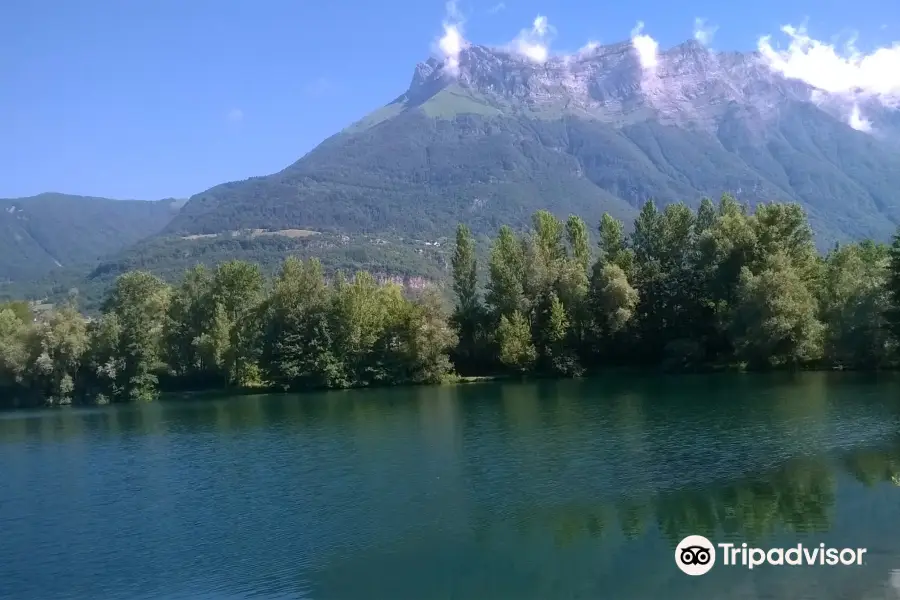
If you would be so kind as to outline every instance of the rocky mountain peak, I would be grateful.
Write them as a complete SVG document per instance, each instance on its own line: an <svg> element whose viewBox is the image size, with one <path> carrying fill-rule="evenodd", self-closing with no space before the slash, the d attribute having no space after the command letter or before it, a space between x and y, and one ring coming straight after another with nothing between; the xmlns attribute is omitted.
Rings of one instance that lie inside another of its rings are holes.
<svg viewBox="0 0 900 600"><path fill-rule="evenodd" d="M787 99L809 102L813 90L805 83L786 79L771 71L756 53L712 52L694 39L648 57L641 57L630 41L592 47L570 55L553 56L540 64L508 50L478 45L467 46L459 55L457 69L453 73L440 61L433 58L417 66L407 96L421 102L454 83L502 110L517 112L562 111L613 122L623 122L652 117L679 124L710 125L722 111L736 104L763 118L776 114L778 105Z"/></svg>

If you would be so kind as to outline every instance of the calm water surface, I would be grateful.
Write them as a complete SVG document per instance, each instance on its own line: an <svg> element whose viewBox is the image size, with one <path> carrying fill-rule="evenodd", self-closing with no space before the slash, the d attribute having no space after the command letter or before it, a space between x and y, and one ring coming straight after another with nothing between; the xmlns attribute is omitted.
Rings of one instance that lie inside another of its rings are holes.
<svg viewBox="0 0 900 600"><path fill-rule="evenodd" d="M506 600L609 599L900 599L900 379L892 376L811 374L788 377L731 375L468 386L170 402L141 406L0 413L0 597L26 600L275 599ZM673 547L687 534L704 534L715 542L744 541L763 547L803 544L869 548L863 567L764 567L753 570L719 566L703 577L687 577L674 566Z"/></svg>

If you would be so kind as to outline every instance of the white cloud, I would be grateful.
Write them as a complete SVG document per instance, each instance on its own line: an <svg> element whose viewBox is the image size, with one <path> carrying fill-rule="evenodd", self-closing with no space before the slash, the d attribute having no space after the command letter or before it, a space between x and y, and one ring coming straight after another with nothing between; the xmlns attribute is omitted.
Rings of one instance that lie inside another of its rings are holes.
<svg viewBox="0 0 900 600"><path fill-rule="evenodd" d="M534 20L531 29L522 30L510 45L512 51L538 63L544 63L549 58L549 47L557 31L549 22L546 16L538 15Z"/></svg>
<svg viewBox="0 0 900 600"><path fill-rule="evenodd" d="M631 38L632 44L638 56L641 66L646 70L654 70L658 63L658 42L650 36L643 33L644 25L643 21L639 21L636 26L631 32Z"/></svg>
<svg viewBox="0 0 900 600"><path fill-rule="evenodd" d="M505 10L506 6L504 2L501 1L491 7L487 10L488 14L493 15Z"/></svg>
<svg viewBox="0 0 900 600"><path fill-rule="evenodd" d="M872 131L872 123L861 115L860 110L858 105L854 105L851 112L848 122L850 126L859 131L868 132Z"/></svg>
<svg viewBox="0 0 900 600"><path fill-rule="evenodd" d="M238 108L231 108L226 115L226 119L230 122L236 123L242 121L244 117L244 114L242 110Z"/></svg>
<svg viewBox="0 0 900 600"><path fill-rule="evenodd" d="M459 72L459 58L462 51L468 44L463 35L464 18L458 8L455 0L449 0L446 4L446 13L443 25L444 34L436 42L437 50L443 58L445 71L451 75L457 76Z"/></svg>
<svg viewBox="0 0 900 600"><path fill-rule="evenodd" d="M693 34L695 39L704 46L708 46L712 43L714 36L718 29L718 26L707 24L706 20L698 17L694 21L694 29Z"/></svg>
<svg viewBox="0 0 900 600"><path fill-rule="evenodd" d="M851 40L842 50L832 44L811 38L805 28L786 25L780 29L791 40L786 50L776 50L772 45L770 35L759 38L758 47L761 54L771 68L789 78L801 80L820 90L849 98L874 98L887 105L894 106L900 105L900 43L894 42L891 46L881 47L868 54L860 52Z"/></svg>
<svg viewBox="0 0 900 600"><path fill-rule="evenodd" d="M583 54L587 54L591 52L600 46L600 42L592 40L590 40L583 46L578 50L577 54L581 55Z"/></svg>

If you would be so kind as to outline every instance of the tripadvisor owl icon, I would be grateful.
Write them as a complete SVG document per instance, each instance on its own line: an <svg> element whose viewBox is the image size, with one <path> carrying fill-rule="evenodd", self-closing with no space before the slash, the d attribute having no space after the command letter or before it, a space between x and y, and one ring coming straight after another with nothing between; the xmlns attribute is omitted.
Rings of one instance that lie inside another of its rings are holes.
<svg viewBox="0 0 900 600"><path fill-rule="evenodd" d="M677 546L675 552L675 563L685 573L692 576L698 576L707 573L714 565L716 560L715 547L707 538L697 535L691 535L684 538Z"/></svg>

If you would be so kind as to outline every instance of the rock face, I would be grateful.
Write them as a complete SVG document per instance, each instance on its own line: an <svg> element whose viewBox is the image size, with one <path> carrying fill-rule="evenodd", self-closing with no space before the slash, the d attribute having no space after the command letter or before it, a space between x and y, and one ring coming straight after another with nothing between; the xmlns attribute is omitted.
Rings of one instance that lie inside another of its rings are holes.
<svg viewBox="0 0 900 600"><path fill-rule="evenodd" d="M173 235L211 234L236 229L312 229L371 234L390 232L412 237L448 235L461 220L480 233L493 234L500 224L526 225L533 211L544 207L562 216L578 214L593 222L605 211L627 221L649 197L661 204L682 201L695 206L703 196L717 197L727 192L750 204L768 201L799 202L808 213L821 245L864 236L886 239L900 221L900 113L886 107L835 97L771 70L758 53L714 53L693 40L658 53L638 52L631 42L600 46L538 63L507 50L474 45L463 49L452 74L435 58L417 64L408 88L400 97L334 136L280 173L217 186L191 198L166 230Z"/></svg>
<svg viewBox="0 0 900 600"><path fill-rule="evenodd" d="M778 118L780 107L790 102L810 103L831 115L849 122L855 105L894 131L899 114L872 101L857 103L815 89L802 81L788 79L771 70L759 53L713 52L694 39L655 55L652 64L642 65L641 58L631 42L592 47L573 55L557 56L539 64L512 52L480 46L466 47L459 56L459 74L448 75L440 61L433 58L416 66L407 97L413 103L422 103L449 85L456 84L505 111L531 113L561 113L618 124L650 119L681 126L694 126L713 131L718 119L731 110L739 109L746 117L754 117L764 121Z"/></svg>
<svg viewBox="0 0 900 600"><path fill-rule="evenodd" d="M680 125L694 124L709 128L731 103L764 117L775 116L779 104L789 101L810 102L814 90L803 82L788 80L772 72L757 53L713 53L694 40L657 54L655 64L643 66L631 42L595 47L571 56L553 57L541 65L510 52L479 46L468 46L460 55L458 76L449 75L435 58L417 65L407 96L413 103L421 103L454 83L496 105L512 111L533 112L561 112L612 123L624 123L652 118Z"/></svg>

